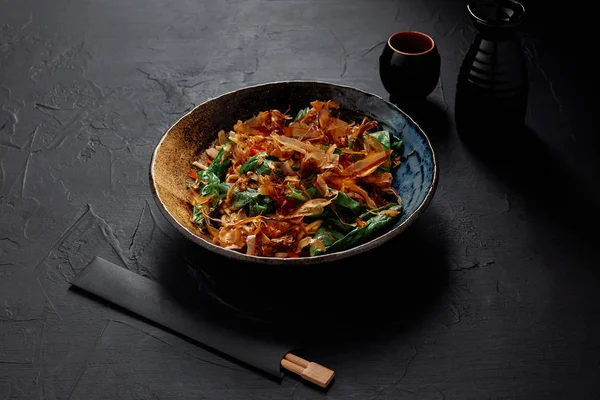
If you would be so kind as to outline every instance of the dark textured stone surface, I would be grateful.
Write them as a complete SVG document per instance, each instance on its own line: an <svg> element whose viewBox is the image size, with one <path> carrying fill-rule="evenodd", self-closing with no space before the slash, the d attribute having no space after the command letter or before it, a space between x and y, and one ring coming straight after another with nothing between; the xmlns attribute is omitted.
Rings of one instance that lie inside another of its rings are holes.
<svg viewBox="0 0 600 400"><path fill-rule="evenodd" d="M598 82L589 57L593 47L591 14L582 9L527 3L530 13L522 34L530 73L530 96L526 132L509 132L498 140L499 153L483 155L467 148L457 136L453 116L456 78L460 64L474 35L463 2L430 0L318 1L138 1L0 0L0 398L13 399L253 399L599 399L600 318L598 256L598 149L593 105ZM436 39L442 59L441 81L426 103L402 106L427 130L440 161L440 185L428 210L414 225L379 254L361 260L362 269L255 272L217 258L190 246L163 218L152 199L147 177L151 152L165 130L196 103L240 87L274 80L317 79L353 86L386 97L378 76L377 59L389 34L404 29L422 30ZM178 267L199 261L221 299L295 330L293 335L304 339L306 356L336 370L337 378L326 394L291 377L276 383L94 300L68 291L68 281L96 255L156 280L176 283L186 273ZM309 311L322 297L330 306ZM425 256L415 256L414 250L425 250ZM388 257L390 252L401 252L402 257Z"/></svg>

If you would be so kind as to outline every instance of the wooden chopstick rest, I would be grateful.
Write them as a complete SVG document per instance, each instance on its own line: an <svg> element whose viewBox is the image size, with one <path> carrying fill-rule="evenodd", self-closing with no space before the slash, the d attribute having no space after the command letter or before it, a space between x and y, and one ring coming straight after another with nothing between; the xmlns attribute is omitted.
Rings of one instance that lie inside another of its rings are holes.
<svg viewBox="0 0 600 400"><path fill-rule="evenodd" d="M334 376L334 371L314 362L310 362L291 353L287 353L281 361L281 366L285 369L299 375L304 379L312 383L324 388L328 386Z"/></svg>

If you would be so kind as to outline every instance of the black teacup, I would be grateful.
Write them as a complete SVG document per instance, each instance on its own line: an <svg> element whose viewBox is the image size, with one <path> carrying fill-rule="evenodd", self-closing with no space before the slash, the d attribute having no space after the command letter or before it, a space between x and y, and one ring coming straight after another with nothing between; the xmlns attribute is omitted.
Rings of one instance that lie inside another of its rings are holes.
<svg viewBox="0 0 600 400"><path fill-rule="evenodd" d="M429 95L436 86L439 79L441 60L437 47L433 39L424 33L413 31L403 31L394 33L390 36L379 59L379 71L381 80L386 91L394 98L399 100L406 99L422 99Z"/></svg>

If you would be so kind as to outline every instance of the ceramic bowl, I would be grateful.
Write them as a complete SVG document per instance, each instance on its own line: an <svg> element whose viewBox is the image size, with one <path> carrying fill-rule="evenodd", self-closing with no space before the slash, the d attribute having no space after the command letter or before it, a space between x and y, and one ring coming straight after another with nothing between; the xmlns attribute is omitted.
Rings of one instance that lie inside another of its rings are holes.
<svg viewBox="0 0 600 400"><path fill-rule="evenodd" d="M355 88L325 82L311 81L289 81L268 83L236 90L204 102L185 115L166 131L153 152L150 165L150 184L153 195L159 208L169 222L188 239L208 250L230 259L265 264L312 264L338 260L371 250L395 237L411 225L428 208L436 189L439 173L436 157L427 135L408 115L394 105L377 96ZM335 100L340 106L340 111L346 120L362 120L363 115L379 122L380 127L403 137L405 155L411 154L394 173L393 186L403 199L404 213L395 225L381 235L350 249L312 257L294 258L278 258L253 256L216 246L190 222L191 211L186 200L186 175L193 160L216 139L219 129L230 130L237 120L246 120L261 111L275 108L281 110L298 110L315 100Z"/></svg>

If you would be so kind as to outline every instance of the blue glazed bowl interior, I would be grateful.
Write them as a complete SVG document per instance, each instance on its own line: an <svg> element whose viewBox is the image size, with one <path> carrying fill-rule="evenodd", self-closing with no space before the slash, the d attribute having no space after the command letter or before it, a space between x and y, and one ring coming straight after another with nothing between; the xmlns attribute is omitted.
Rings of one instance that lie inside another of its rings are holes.
<svg viewBox="0 0 600 400"><path fill-rule="evenodd" d="M436 169L435 161L428 142L419 131L417 126L411 123L406 123L406 119L401 115L391 116L391 121L390 125L382 124L383 128L395 133L402 132L400 136L404 142L404 155L406 158L394 174L393 184L394 188L400 195L403 201L404 213L396 225L397 226L401 224L412 215L417 212L419 208L427 199L435 179Z"/></svg>
<svg viewBox="0 0 600 400"><path fill-rule="evenodd" d="M153 154L150 171L151 188L158 206L168 220L186 237L204 248L235 260L268 264L313 264L342 259L366 251L384 243L404 230L426 210L434 194L438 179L438 168L435 154L427 135L409 116L392 104L377 96L355 88L323 82L307 81L269 83L245 88L219 96L198 106L175 123L163 136ZM245 120L264 110L277 109L293 114L315 100L335 100L340 106L340 118L360 123L363 117L378 121L380 129L386 129L403 140L404 159L393 178L393 186L402 198L404 210L403 215L393 227L379 236L347 250L312 257L296 258L276 258L252 256L225 249L213 244L196 229L190 221L188 204L185 199L185 175L193 160L216 139L219 129L229 130L239 120Z"/></svg>

